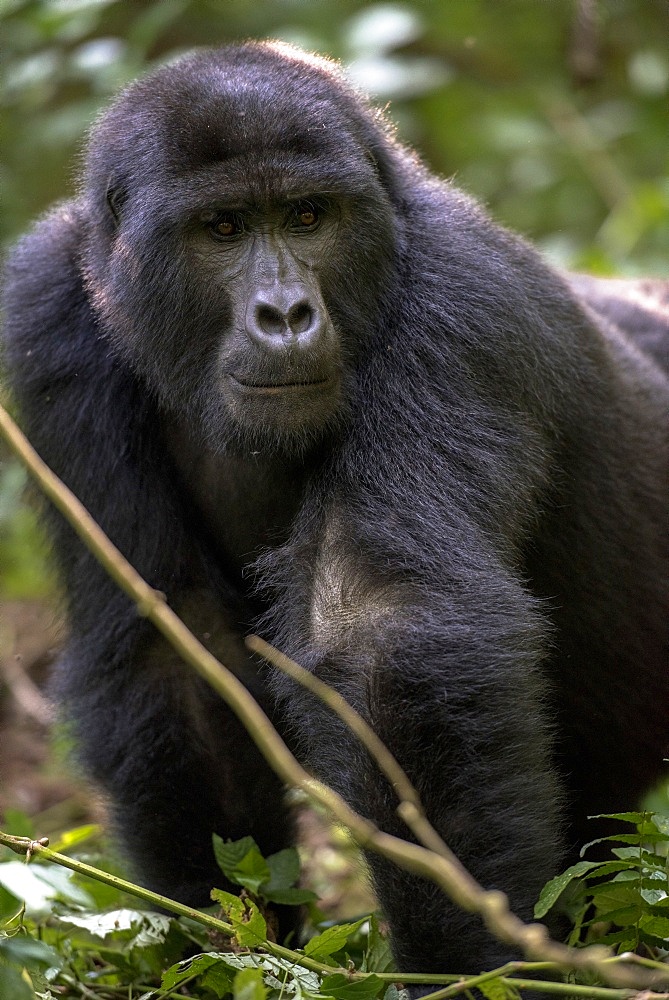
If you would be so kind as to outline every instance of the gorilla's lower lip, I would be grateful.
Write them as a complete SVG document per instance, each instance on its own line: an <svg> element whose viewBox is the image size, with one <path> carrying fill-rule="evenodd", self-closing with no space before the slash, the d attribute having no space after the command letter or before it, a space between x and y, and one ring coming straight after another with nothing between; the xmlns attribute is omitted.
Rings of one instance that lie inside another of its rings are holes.
<svg viewBox="0 0 669 1000"><path fill-rule="evenodd" d="M324 378L312 380L304 380L273 382L255 382L239 379L233 376L229 376L231 381L245 391L271 393L288 389L292 390L307 389L325 385L331 380L328 378Z"/></svg>

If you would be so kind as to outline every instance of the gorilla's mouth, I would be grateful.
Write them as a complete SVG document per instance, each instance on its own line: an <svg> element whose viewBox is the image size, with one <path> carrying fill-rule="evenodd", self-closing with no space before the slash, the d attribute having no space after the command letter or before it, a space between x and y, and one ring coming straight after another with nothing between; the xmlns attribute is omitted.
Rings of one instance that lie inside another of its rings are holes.
<svg viewBox="0 0 669 1000"><path fill-rule="evenodd" d="M230 376L231 381L235 383L244 390L254 392L269 393L287 390L285 389L295 390L312 388L328 384L332 380L328 377L310 380L292 380L264 382L239 379L234 376Z"/></svg>

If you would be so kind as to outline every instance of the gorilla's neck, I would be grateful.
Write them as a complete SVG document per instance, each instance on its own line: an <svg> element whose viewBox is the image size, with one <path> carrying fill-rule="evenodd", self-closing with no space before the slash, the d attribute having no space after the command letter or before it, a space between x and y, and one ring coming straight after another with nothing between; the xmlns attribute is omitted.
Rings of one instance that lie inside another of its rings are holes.
<svg viewBox="0 0 669 1000"><path fill-rule="evenodd" d="M178 477L202 518L202 527L210 537L223 562L240 578L246 568L268 547L274 547L285 542L300 506L309 480L320 463L314 454L288 457L274 451L229 449L218 455L204 444L185 425L172 422L165 429L166 444L175 466Z"/></svg>

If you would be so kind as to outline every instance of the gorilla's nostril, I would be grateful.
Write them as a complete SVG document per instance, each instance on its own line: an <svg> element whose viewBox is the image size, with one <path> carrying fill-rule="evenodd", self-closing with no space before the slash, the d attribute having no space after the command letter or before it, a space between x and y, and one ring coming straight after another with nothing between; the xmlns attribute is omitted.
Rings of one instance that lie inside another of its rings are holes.
<svg viewBox="0 0 669 1000"><path fill-rule="evenodd" d="M310 305L306 302L301 302L292 307L288 314L288 324L292 332L297 334L302 333L309 329L313 318L313 313Z"/></svg>
<svg viewBox="0 0 669 1000"><path fill-rule="evenodd" d="M287 331L288 324L284 315L280 310L268 304L261 304L257 306L256 314L256 318L258 325L262 332L271 335L280 335Z"/></svg>

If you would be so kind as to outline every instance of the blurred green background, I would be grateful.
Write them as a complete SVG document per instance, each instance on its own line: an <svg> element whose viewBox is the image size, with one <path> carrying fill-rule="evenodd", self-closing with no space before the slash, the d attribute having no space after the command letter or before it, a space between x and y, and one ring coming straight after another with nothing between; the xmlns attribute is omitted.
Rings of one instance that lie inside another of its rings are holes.
<svg viewBox="0 0 669 1000"><path fill-rule="evenodd" d="M558 264L604 273L666 275L669 256L669 3L665 0L420 0L393 4L337 0L0 0L0 60L3 110L0 135L2 202L0 240L5 247L49 204L74 193L77 157L88 125L113 91L146 69L193 46L250 37L279 37L335 56L349 66L352 78L396 119L402 137L416 146L436 170L483 199L497 218L525 234ZM25 475L0 449L0 597L35 596L50 588L30 511L19 503Z"/></svg>

